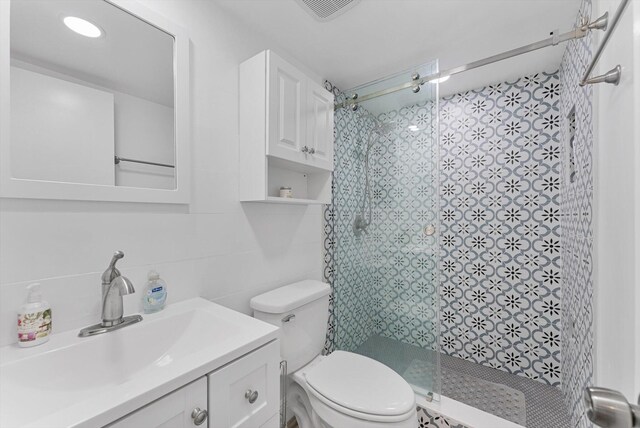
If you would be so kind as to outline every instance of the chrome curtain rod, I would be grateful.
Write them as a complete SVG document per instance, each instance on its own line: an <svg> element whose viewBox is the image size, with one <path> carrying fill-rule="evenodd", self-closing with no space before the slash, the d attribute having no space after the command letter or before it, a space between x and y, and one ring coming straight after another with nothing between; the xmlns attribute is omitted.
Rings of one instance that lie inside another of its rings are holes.
<svg viewBox="0 0 640 428"><path fill-rule="evenodd" d="M621 69L620 65L617 66L603 75L591 78L589 77L595 67L603 52L623 13L630 0L622 0L611 21L611 25L609 29L605 34L590 63L580 82L580 86L584 86L590 84L604 82L618 85L621 75Z"/></svg>
<svg viewBox="0 0 640 428"><path fill-rule="evenodd" d="M347 100L334 106L334 110L349 106L356 110L358 103L410 88L415 92L419 92L421 85L431 81L450 76L494 63L530 52L571 40L578 39L585 37L589 30L597 29L606 30L608 19L608 13L605 14L592 22L588 22L573 30L562 34L555 34L549 38L514 49L466 64L423 77L416 74L412 75L412 80L409 82L361 96L354 94Z"/></svg>
<svg viewBox="0 0 640 428"><path fill-rule="evenodd" d="M129 162L143 164L158 166L162 167L175 168L175 166L173 165L160 163L145 161L126 158L121 157L117 156L114 156L114 162L115 164L119 164L121 162Z"/></svg>

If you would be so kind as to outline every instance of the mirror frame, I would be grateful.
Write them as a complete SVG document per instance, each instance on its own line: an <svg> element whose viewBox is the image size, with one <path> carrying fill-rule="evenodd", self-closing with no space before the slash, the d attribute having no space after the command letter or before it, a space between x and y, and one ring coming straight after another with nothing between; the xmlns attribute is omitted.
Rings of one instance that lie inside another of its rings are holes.
<svg viewBox="0 0 640 428"><path fill-rule="evenodd" d="M0 198L14 198L129 202L184 204L190 204L190 163L190 112L189 55L190 43L186 31L174 23L137 2L129 0L102 0L173 36L174 40L174 130L176 189L172 190L77 183L45 181L15 178L11 176L10 101L10 0L0 0Z"/></svg>

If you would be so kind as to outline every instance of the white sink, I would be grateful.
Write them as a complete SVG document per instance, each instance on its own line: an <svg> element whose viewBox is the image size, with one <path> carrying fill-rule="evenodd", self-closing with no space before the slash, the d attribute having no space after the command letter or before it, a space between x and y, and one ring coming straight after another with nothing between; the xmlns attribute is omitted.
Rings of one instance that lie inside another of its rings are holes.
<svg viewBox="0 0 640 428"><path fill-rule="evenodd" d="M48 343L35 348L23 349L15 345L0 348L0 427L62 427L101 426L124 415L276 338L278 330L273 326L203 299L199 298L170 305L158 314L144 315L143 321L116 331L87 338L77 338L77 330L53 335Z"/></svg>

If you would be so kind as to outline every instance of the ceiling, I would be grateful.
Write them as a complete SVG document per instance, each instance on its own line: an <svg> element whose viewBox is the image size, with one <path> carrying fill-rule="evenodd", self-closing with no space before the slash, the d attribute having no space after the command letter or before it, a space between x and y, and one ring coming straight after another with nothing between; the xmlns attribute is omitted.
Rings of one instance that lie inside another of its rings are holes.
<svg viewBox="0 0 640 428"><path fill-rule="evenodd" d="M13 58L53 70L109 89L126 93L168 106L173 107L173 37L130 14L102 0L57 0L19 0L11 2L11 54ZM77 34L68 29L61 20L67 16L76 16L97 24L105 32L102 37L92 39Z"/></svg>
<svg viewBox="0 0 640 428"><path fill-rule="evenodd" d="M439 60L440 70L447 69L549 37L551 31L559 29L561 33L571 29L577 17L580 0L363 0L347 12L328 22L320 22L312 17L294 0L214 0L218 5L244 23L272 40L298 61L344 90L378 79L435 59ZM555 46L455 76L440 85L440 94L444 95L513 79L537 71L555 71L560 63L565 46Z"/></svg>

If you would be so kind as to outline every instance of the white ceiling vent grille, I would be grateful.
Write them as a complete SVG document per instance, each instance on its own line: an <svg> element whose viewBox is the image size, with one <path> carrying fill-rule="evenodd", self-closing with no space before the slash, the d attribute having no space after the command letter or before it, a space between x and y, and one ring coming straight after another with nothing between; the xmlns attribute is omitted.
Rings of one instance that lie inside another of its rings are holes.
<svg viewBox="0 0 640 428"><path fill-rule="evenodd" d="M329 21L344 13L356 5L361 0L296 0L311 16L320 21Z"/></svg>

